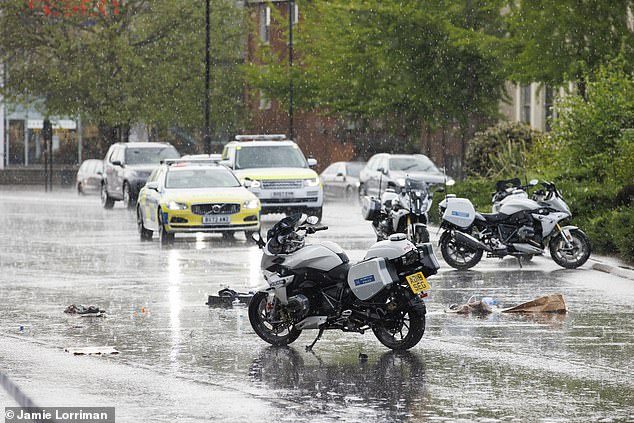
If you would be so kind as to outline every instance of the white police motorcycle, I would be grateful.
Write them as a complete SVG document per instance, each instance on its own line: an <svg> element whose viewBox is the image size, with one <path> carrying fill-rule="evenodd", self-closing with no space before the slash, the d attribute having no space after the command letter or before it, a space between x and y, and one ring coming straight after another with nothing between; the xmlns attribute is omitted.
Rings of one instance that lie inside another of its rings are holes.
<svg viewBox="0 0 634 423"><path fill-rule="evenodd" d="M416 246L407 240L404 234L393 234L389 240L378 242L370 248L361 263L351 264L346 254L337 244L327 241L306 245L305 236L328 228L324 226L313 226L318 220L300 213L282 219L269 230L266 243L258 232L252 237L263 251L261 269L269 286L256 293L249 303L249 320L256 334L271 345L287 345L296 340L304 329L314 329L320 331L308 350L318 341L325 330L336 329L346 332L363 333L370 329L382 344L393 350L404 350L414 347L424 334L426 308L423 299L430 288L426 278L436 273L439 266L429 243Z"/></svg>
<svg viewBox="0 0 634 423"><path fill-rule="evenodd" d="M552 260L564 268L577 268L587 261L591 252L591 244L585 233L575 226L561 226L560 223L572 216L570 209L552 182L541 182L544 188L535 192L531 199L527 198L519 192L499 201L497 213L485 214L476 212L472 203L467 199L448 195L439 205L442 218L441 227L444 231L440 238L441 255L449 265L457 269L467 269L477 265L485 251L489 257L501 258L507 255L519 257L530 255L542 255L548 246Z"/></svg>

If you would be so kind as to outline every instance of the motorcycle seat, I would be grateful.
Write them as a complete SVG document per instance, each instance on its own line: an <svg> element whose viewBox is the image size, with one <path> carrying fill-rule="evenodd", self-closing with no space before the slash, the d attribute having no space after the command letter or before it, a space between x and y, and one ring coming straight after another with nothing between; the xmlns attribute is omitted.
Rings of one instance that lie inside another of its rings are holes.
<svg viewBox="0 0 634 423"><path fill-rule="evenodd" d="M504 220L508 217L508 215L501 213L476 213L476 217L474 217L478 220L490 222L496 222Z"/></svg>

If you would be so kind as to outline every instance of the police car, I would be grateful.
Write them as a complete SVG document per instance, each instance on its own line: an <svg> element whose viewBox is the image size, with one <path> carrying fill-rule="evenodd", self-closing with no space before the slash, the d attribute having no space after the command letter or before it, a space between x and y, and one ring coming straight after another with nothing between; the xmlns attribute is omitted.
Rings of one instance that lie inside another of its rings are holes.
<svg viewBox="0 0 634 423"><path fill-rule="evenodd" d="M298 145L283 135L238 135L235 140L225 145L222 155L222 163L233 170L247 188L259 198L263 214L270 213L286 213L301 212L322 218L323 190L318 174L310 168L317 164L316 160L311 158L307 160Z"/></svg>

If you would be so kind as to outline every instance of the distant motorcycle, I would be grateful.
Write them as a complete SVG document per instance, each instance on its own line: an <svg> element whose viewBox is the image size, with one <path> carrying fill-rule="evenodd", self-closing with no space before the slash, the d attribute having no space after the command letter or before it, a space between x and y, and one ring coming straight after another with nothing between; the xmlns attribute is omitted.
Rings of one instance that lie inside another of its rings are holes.
<svg viewBox="0 0 634 423"><path fill-rule="evenodd" d="M287 345L296 340L304 329L318 329L319 333L309 349L319 340L324 330L333 329L362 333L370 329L382 344L393 350L406 350L416 345L424 334L426 309L423 299L430 288L426 278L436 273L439 266L430 244L423 244L418 247L407 241L404 234L393 234L389 240L378 242L368 250L362 262L352 265L344 251L336 243L325 241L317 244L305 245L305 236L328 228L323 226L314 226L316 219L298 213L282 219L268 231L266 243L257 232L253 237L263 252L261 268L269 286L255 294L249 304L249 320L256 334L271 345Z"/></svg>
<svg viewBox="0 0 634 423"><path fill-rule="evenodd" d="M501 180L496 183L496 190L492 195L492 213L498 213L503 202L513 199L529 199L528 190L532 187L536 185L540 182L536 179L529 181L526 185L522 185L519 177L507 180Z"/></svg>
<svg viewBox="0 0 634 423"><path fill-rule="evenodd" d="M441 188L431 191L429 185L423 181L408 177L404 181L404 185L400 188L398 193L393 189L388 189L381 195L380 200L373 197L364 197L362 201L362 214L364 219L372 222L372 226L377 236L377 241L385 240L394 233L405 233L408 240L416 244L429 242L429 233L427 228L428 218L428 213L431 207L434 193L445 190Z"/></svg>
<svg viewBox="0 0 634 423"><path fill-rule="evenodd" d="M577 268L587 261L591 252L591 244L585 233L575 226L560 226L562 221L571 217L571 211L554 184L550 182L542 182L543 188L533 194L532 199L519 197L504 199L500 202L499 212L490 214L476 213L472 203L467 199L448 195L439 205L442 218L441 227L444 231L440 238L441 255L449 265L457 269L467 269L476 265L481 259L484 252L491 257L539 255L549 248L551 257L557 264L565 268Z"/></svg>

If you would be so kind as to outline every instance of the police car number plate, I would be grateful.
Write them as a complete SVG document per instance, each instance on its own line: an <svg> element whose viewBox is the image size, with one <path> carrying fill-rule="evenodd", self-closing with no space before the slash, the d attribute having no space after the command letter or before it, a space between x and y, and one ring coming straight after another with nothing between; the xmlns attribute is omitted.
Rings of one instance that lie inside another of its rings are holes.
<svg viewBox="0 0 634 423"><path fill-rule="evenodd" d="M209 215L203 215L202 218L202 223L205 224L225 224L230 223L230 219L229 216Z"/></svg>
<svg viewBox="0 0 634 423"><path fill-rule="evenodd" d="M275 198L290 198L294 197L294 192L290 191L277 191L272 193L272 197Z"/></svg>

